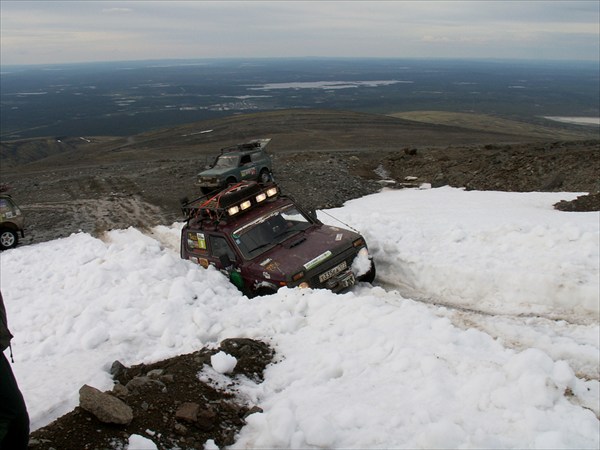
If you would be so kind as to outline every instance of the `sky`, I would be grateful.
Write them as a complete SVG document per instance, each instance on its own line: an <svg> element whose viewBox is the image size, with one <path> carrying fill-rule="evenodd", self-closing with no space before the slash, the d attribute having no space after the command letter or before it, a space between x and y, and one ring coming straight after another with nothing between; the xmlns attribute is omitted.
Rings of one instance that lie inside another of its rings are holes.
<svg viewBox="0 0 600 450"><path fill-rule="evenodd" d="M282 57L415 57L586 60L598 61L600 52L600 4L597 0L579 1L375 1L45 1L1 0L0 5L0 64L37 64L177 58Z"/></svg>
<svg viewBox="0 0 600 450"><path fill-rule="evenodd" d="M277 363L268 367L260 385L243 377L238 379L237 396L249 406L258 405L263 412L251 414L232 448L478 448L597 449L600 445L600 361L600 229L599 212L561 212L552 207L557 201L574 199L579 193L545 193L485 192L424 185L417 189L388 190L348 202L341 208L316 212L323 222L340 227L339 219L363 233L378 271L374 284L361 283L342 295L323 290L283 288L269 296L248 300L215 268L204 269L179 257L180 223L162 225L146 231L133 228L110 231L97 238L85 233L37 244L17 247L0 253L0 284L12 333L13 369L26 401L34 430L77 406L79 389L84 383L102 390L111 390L110 365L117 359L127 366L153 362L207 346L214 349L225 338L251 338L268 342L275 350ZM228 389L233 356L217 353L197 376L221 389ZM131 448L152 448L153 429L136 438Z"/></svg>

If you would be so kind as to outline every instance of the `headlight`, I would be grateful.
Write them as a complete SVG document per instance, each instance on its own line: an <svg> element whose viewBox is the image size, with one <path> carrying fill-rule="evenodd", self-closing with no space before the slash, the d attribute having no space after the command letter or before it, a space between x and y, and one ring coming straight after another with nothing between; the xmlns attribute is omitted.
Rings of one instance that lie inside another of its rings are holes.
<svg viewBox="0 0 600 450"><path fill-rule="evenodd" d="M353 242L353 246L355 247L359 247L364 246L366 245L364 239L361 237Z"/></svg>
<svg viewBox="0 0 600 450"><path fill-rule="evenodd" d="M364 257L369 257L369 253L367 248L365 247L364 247L359 250L358 255Z"/></svg>
<svg viewBox="0 0 600 450"><path fill-rule="evenodd" d="M310 287L308 283L308 282L305 281L301 283L297 286L302 289L306 289Z"/></svg>

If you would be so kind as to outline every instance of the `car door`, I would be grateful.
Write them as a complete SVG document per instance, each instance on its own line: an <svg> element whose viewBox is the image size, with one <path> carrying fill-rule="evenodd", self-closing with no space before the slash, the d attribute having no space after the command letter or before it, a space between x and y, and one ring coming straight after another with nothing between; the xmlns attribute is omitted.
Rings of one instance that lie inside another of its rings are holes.
<svg viewBox="0 0 600 450"><path fill-rule="evenodd" d="M256 162L252 161L251 154L246 154L241 156L240 161L240 173L242 180L252 180L256 179L258 174L257 170L257 166Z"/></svg>
<svg viewBox="0 0 600 450"><path fill-rule="evenodd" d="M222 272L229 276L230 281L242 291L244 291L245 287L239 266L239 258L225 237L226 236L215 234L208 234L209 252L209 261Z"/></svg>

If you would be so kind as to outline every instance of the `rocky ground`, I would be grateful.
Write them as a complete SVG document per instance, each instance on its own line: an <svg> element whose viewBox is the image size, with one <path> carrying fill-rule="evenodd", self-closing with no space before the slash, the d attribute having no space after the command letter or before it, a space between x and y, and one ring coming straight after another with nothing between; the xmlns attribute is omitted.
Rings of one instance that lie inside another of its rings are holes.
<svg viewBox="0 0 600 450"><path fill-rule="evenodd" d="M250 404L236 392L236 382L241 376L260 384L265 367L273 361L274 354L271 348L263 342L247 339L229 339L222 342L219 348L211 350L201 349L193 353L172 358L152 364L126 367L116 361L110 369L116 384L110 392L102 393L86 385L80 391L80 406L47 426L31 433L29 448L39 450L126 449L130 435L139 435L151 440L161 449L204 449L206 444L221 448L233 443L247 416L261 410L258 406ZM232 373L226 375L232 381L226 386L214 387L210 381L201 381L198 375L204 368L211 365L211 356L221 351L236 357L237 363Z"/></svg>
<svg viewBox="0 0 600 450"><path fill-rule="evenodd" d="M305 114L299 120L296 111L292 114L262 115L260 121L240 123L241 118L232 118L234 129L241 133L247 128L258 132L252 137L274 137L268 149L273 159L274 177L284 191L309 208L321 209L341 206L345 201L379 191L384 187L402 189L428 184L434 187L449 186L478 190L580 192L578 200L558 202L555 207L567 214L571 211L600 211L600 140L588 140L543 142L470 132L449 127L427 128L391 120L345 114L343 119ZM120 140L107 140L112 147L93 147L85 155L76 138L70 153L56 154L57 140L42 146L28 142L19 147L12 143L3 146L3 165L0 182L12 185L12 193L26 215L26 235L20 244L26 245L67 236L80 231L99 236L106 230L131 226L144 229L160 224L169 225L182 219L179 199L201 195L194 180L215 150L232 142L188 148L183 140L205 136L178 129ZM277 357L266 343L247 340L228 340L220 348L238 358L238 365L231 376L231 385L219 388L199 380L196 375L219 349L205 349L150 365L127 368L114 364L115 387L109 395L125 404L133 420L123 424L104 423L105 414L79 408L31 434L30 449L71 449L124 448L130 434L139 434L153 440L160 449L201 449L207 443L222 447L232 443L246 416L257 411L256 405L249 404L235 392L236 377L246 376L260 383L263 369ZM196 129L219 129L217 124L196 125ZM29 161L4 157L27 154ZM223 127L224 137L233 128ZM175 153L172 148L178 141L180 146Z"/></svg>
<svg viewBox="0 0 600 450"><path fill-rule="evenodd" d="M527 191L559 191L597 194L600 190L600 141L595 141L432 147L401 147L395 150L365 151L339 149L326 151L289 151L272 153L275 180L281 185L283 191L295 197L303 205L318 209L341 206L345 201L379 191L384 187L396 188L413 187L427 182L434 187L446 185L478 190ZM183 197L193 198L201 194L195 183L196 175L205 165L206 157L202 155L193 159L165 159L61 168L10 173L1 180L12 186L12 193L26 214L27 228L22 244L29 244L66 236L81 231L97 235L109 229L130 227L146 228L182 220L179 201ZM599 195L591 195L575 203L559 206L564 210L600 210Z"/></svg>

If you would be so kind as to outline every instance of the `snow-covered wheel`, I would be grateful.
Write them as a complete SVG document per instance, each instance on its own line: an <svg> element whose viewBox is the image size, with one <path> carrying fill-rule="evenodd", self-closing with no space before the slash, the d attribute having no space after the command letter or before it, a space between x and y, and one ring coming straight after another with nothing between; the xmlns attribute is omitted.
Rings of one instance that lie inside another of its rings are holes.
<svg viewBox="0 0 600 450"><path fill-rule="evenodd" d="M371 261L371 267L369 271L363 275L358 278L359 281L362 282L372 283L374 281L376 274L376 270L375 265L373 261Z"/></svg>

